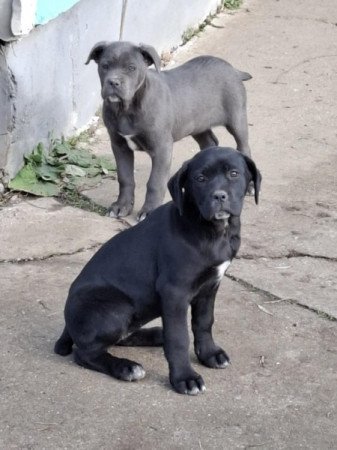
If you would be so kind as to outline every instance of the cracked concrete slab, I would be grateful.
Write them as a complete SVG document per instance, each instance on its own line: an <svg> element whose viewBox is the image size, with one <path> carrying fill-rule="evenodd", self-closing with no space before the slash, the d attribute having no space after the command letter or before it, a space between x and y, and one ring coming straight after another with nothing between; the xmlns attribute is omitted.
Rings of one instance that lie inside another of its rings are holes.
<svg viewBox="0 0 337 450"><path fill-rule="evenodd" d="M53 198L40 198L38 199L26 199L19 203L3 208L0 212L0 227L1 231L0 246L0 261L12 261L31 259L39 259L60 254L70 254L83 249L99 245L105 242L114 234L124 228L121 223L99 215L76 208L65 206Z"/></svg>
<svg viewBox="0 0 337 450"><path fill-rule="evenodd" d="M0 331L1 351L1 448L64 449L134 448L147 449L152 448L177 449L251 448L257 446L265 449L314 448L326 449L333 448L337 440L336 421L337 392L335 388L337 379L336 325L307 310L286 303L266 304L268 297L252 292L226 278L222 281L216 304L214 335L218 343L224 347L231 357L232 365L224 370L212 370L199 365L190 348L193 365L204 377L207 388L205 394L192 398L175 394L169 386L167 365L161 348L111 348L112 353L141 362L148 373L143 381L133 383L121 382L95 372L83 369L74 364L71 357L63 358L52 353L52 347L63 326L63 307L69 285L93 252L87 251L75 255L58 257L42 261L2 265L2 314ZM272 317L258 308L262 305L273 313Z"/></svg>
<svg viewBox="0 0 337 450"><path fill-rule="evenodd" d="M250 198L246 203L242 217L242 244L239 255L252 258L278 258L299 254L333 259L337 261L337 245L332 244L337 241L337 206L334 205L335 199L309 202L298 198L277 200L269 198L261 200L261 204L257 209Z"/></svg>
<svg viewBox="0 0 337 450"><path fill-rule="evenodd" d="M216 304L215 339L230 353L232 365L223 372L200 367L192 353L193 366L204 376L208 391L200 397L188 398L175 394L168 385L167 368L162 349L128 348L113 349L114 354L141 362L148 374L140 383L123 383L76 366L70 357L62 358L52 353L53 344L63 326L63 308L69 285L93 252L79 249L98 245L123 227L119 222L58 204L55 200L37 200L33 207L26 202L0 210L1 244L0 259L49 258L43 261L1 264L1 289L2 315L0 319L1 357L0 447L17 449L99 449L103 448L178 449L250 448L273 449L332 449L336 447L337 324L321 315L285 301L270 303L269 291L281 299L287 298L336 316L336 266L337 156L335 151L337 114L336 105L337 10L335 1L292 0L273 1L249 0L235 15L221 14L213 23L220 28L209 27L174 55L176 64L200 54L212 54L229 60L234 66L252 73L253 79L247 82L250 135L253 157L264 175L260 205L256 208L252 198L247 198L243 215L241 259L234 261L229 273L245 282L239 283L226 278L222 281ZM136 212L142 203L151 162L146 154L136 153ZM197 151L194 141L189 138L175 144L172 172ZM107 207L117 194L117 182L107 181L88 195ZM105 130L99 130L95 152L111 152ZM216 129L221 145L234 145L233 140L224 129ZM63 251L67 256L47 258Z"/></svg>
<svg viewBox="0 0 337 450"><path fill-rule="evenodd" d="M337 260L333 261L327 260L320 258L298 257L282 258L273 259L263 258L252 260L239 259L232 265L228 271L229 274L248 283L257 288L268 292L282 299L287 299L294 300L298 303L325 313L337 319L337 282L336 278L337 268Z"/></svg>

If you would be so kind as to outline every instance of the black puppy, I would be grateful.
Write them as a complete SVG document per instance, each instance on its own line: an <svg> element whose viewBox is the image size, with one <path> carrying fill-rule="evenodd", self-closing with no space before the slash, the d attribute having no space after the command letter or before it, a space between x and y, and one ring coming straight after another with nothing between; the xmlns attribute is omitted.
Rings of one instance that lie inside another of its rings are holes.
<svg viewBox="0 0 337 450"><path fill-rule="evenodd" d="M65 328L55 347L55 352L62 355L70 354L75 343L74 360L80 365L123 380L133 381L141 379L146 375L143 367L136 362L112 356L106 349L111 345L163 345L169 368L170 381L176 392L195 395L205 390L204 380L192 368L190 363L187 312L190 304L192 309L192 325L195 353L202 364L212 368L222 368L228 365L229 359L225 352L214 343L212 336L213 315L215 296L222 276L239 249L240 241L240 215L244 199L250 180L254 183L256 204L258 200L261 176L253 161L245 155L228 148L215 147L198 153L171 178L168 185L173 201L158 208L144 221L112 238L94 255L71 286L65 308ZM145 324L160 316L164 327L139 329Z"/></svg>

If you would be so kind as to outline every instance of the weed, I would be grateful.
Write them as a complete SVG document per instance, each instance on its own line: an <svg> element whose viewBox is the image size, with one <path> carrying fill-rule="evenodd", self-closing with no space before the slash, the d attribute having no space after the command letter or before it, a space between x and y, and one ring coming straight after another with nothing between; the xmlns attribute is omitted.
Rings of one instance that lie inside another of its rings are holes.
<svg viewBox="0 0 337 450"><path fill-rule="evenodd" d="M186 29L182 35L182 45L184 45L198 33L197 28L189 27L190 28Z"/></svg>
<svg viewBox="0 0 337 450"><path fill-rule="evenodd" d="M224 0L223 3L223 7L227 9L237 9L241 6L242 2L242 0Z"/></svg>
<svg viewBox="0 0 337 450"><path fill-rule="evenodd" d="M203 22L198 26L194 28L192 27L187 28L183 34L182 37L182 45L184 45L191 39L195 36L197 36L203 31L206 26L211 24L212 20L216 17L217 14L209 14Z"/></svg>
<svg viewBox="0 0 337 450"><path fill-rule="evenodd" d="M111 175L116 169L111 157L98 157L92 154L89 150L75 147L86 136L81 138L76 138L66 141L64 139L51 141L49 151L40 143L36 146L31 154L25 157L25 164L15 178L9 182L8 186L11 190L23 192L39 196L58 196L65 191L79 191L94 186L100 182L103 176Z"/></svg>
<svg viewBox="0 0 337 450"><path fill-rule="evenodd" d="M107 208L104 207L94 202L86 196L77 191L72 191L66 190L60 193L58 198L63 204L82 209L88 211L96 213L102 216L105 216L107 212Z"/></svg>
<svg viewBox="0 0 337 450"><path fill-rule="evenodd" d="M182 45L184 45L190 40L194 37L199 35L204 29L207 25L211 25L214 18L224 9L238 9L241 5L243 0L224 0L222 5L218 6L215 14L209 14L203 22L199 26L195 27L188 27L182 35Z"/></svg>

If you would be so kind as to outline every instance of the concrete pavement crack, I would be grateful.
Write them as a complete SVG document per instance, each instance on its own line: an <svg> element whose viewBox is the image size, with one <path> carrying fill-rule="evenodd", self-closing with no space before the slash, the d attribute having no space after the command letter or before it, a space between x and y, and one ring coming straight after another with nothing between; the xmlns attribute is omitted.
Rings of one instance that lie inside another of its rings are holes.
<svg viewBox="0 0 337 450"><path fill-rule="evenodd" d="M321 259L333 262L337 262L337 257L331 257L323 255L314 255L309 253L293 251L287 252L289 253L273 256L263 255L255 256L257 255L252 255L248 253L237 256L236 259L247 260L256 260L265 259L274 260L281 259L304 258Z"/></svg>
<svg viewBox="0 0 337 450"><path fill-rule="evenodd" d="M79 249L75 250L71 252L58 252L51 254L39 257L35 257L21 258L10 259L0 260L0 264L22 264L27 263L44 261L50 259L61 256L69 256L78 254L86 251L91 250L98 248L102 246L104 242L100 243L97 243L87 247L83 247Z"/></svg>
<svg viewBox="0 0 337 450"><path fill-rule="evenodd" d="M290 304L295 305L302 308L310 311L316 314L320 318L334 322L337 322L337 317L331 315L323 311L316 308L311 307L291 298L283 298L276 295L269 291L259 288L248 282L243 279L237 277L229 274L225 274L226 277L239 284L248 290L255 292L261 295L269 300L275 301L279 301L281 300Z"/></svg>
<svg viewBox="0 0 337 450"><path fill-rule="evenodd" d="M276 78L273 83L278 84L279 83L281 78L297 68L303 65L318 59L327 58L332 58L337 57L337 54L328 54L324 55L319 55L304 59L280 73Z"/></svg>
<svg viewBox="0 0 337 450"><path fill-rule="evenodd" d="M323 18L307 17L303 16L289 15L276 15L275 18L287 20L287 21L292 19L304 21L309 21L319 23L326 25L333 26L337 26L337 24L336 22L332 22L327 19Z"/></svg>

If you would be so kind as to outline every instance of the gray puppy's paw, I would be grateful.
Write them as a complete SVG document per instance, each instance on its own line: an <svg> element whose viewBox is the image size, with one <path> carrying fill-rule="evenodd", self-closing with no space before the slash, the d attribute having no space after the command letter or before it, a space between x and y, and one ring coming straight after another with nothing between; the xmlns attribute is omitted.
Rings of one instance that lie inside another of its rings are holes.
<svg viewBox="0 0 337 450"><path fill-rule="evenodd" d="M140 211L137 215L137 221L139 222L144 220L149 214L149 212Z"/></svg>
<svg viewBox="0 0 337 450"><path fill-rule="evenodd" d="M133 203L131 202L125 203L115 202L111 204L112 205L108 208L107 215L108 217L117 218L124 217L130 215L133 209Z"/></svg>
<svg viewBox="0 0 337 450"><path fill-rule="evenodd" d="M139 222L145 219L155 208L148 207L144 205L138 213L137 216L137 221L139 221Z"/></svg>

